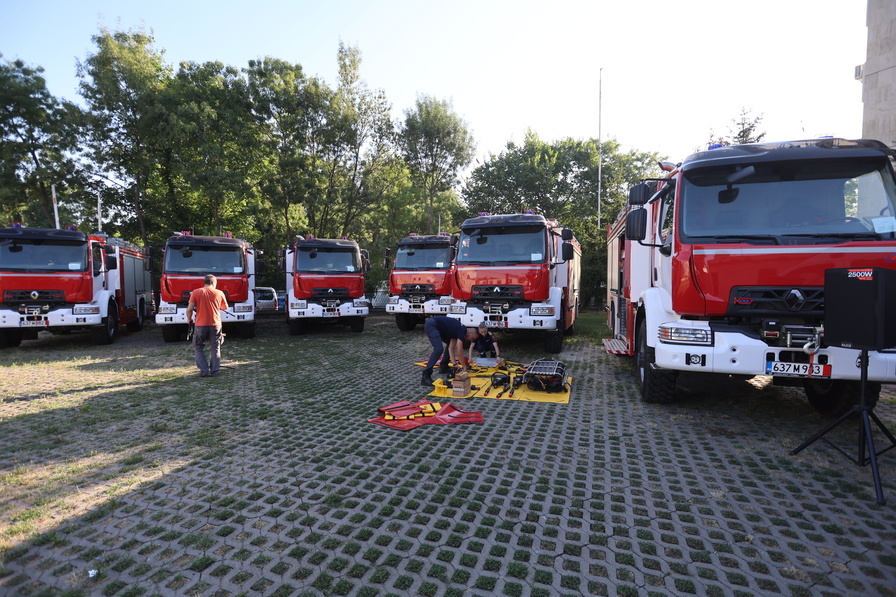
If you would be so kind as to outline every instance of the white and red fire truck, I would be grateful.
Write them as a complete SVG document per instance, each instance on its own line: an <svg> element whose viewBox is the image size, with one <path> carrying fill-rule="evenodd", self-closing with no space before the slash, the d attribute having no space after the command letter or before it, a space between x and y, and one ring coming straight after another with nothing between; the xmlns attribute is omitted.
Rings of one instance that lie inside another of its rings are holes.
<svg viewBox="0 0 896 597"><path fill-rule="evenodd" d="M175 342L188 331L189 323L185 316L191 292L204 286L204 277L210 273L217 278L217 289L223 291L227 299L228 309L220 313L224 330L236 328L242 338L253 338L255 334L255 297L256 275L261 272L261 252L243 239L226 236L194 236L186 231L168 239L164 248L162 272L160 287L160 303L157 310L156 324L161 326L164 342Z"/></svg>
<svg viewBox="0 0 896 597"><path fill-rule="evenodd" d="M418 323L423 323L427 317L437 315L446 315L453 300L451 296L455 254L458 240L458 236L442 233L438 235L421 235L413 234L400 240L397 244L395 256L389 278L390 295L387 301L386 308L387 313L394 314L397 327L402 331L413 331Z"/></svg>
<svg viewBox="0 0 896 597"><path fill-rule="evenodd" d="M607 311L613 337L603 342L610 353L634 355L642 399L661 403L673 401L679 371L716 373L750 377L764 374L780 385L802 385L812 406L822 412L843 413L861 400L860 351L825 345L825 271L834 268L875 267L896 269L896 184L892 163L893 151L878 141L827 139L723 147L693 154L677 165L665 164L666 177L633 186L626 208L608 231ZM896 382L896 352L876 351L869 355L867 403L876 404L881 382Z"/></svg>
<svg viewBox="0 0 896 597"><path fill-rule="evenodd" d="M151 286L150 263L148 256L140 247L101 232L89 235L74 229L39 229L15 225L0 230L0 343L0 347L16 347L25 339L36 339L38 331L45 330L54 333L66 333L74 330L89 329L95 344L111 344L117 335L119 324L124 324L132 331L140 331L151 304Z"/></svg>
<svg viewBox="0 0 896 597"><path fill-rule="evenodd" d="M448 313L470 328L485 322L487 326L506 332L521 330L543 331L545 351L558 354L562 348L564 334L572 333L579 308L581 249L571 230L562 226L557 221L529 212L521 214L501 215L481 214L462 223L453 284L453 301Z"/></svg>
<svg viewBox="0 0 896 597"><path fill-rule="evenodd" d="M308 323L336 323L350 326L352 331L358 333L363 332L365 319L369 313L369 305L364 292L364 272L369 270L369 257L367 251L360 249L356 242L346 239L318 239L309 235L291 243L282 251L283 267L286 273L286 312L290 335L301 335Z"/></svg>

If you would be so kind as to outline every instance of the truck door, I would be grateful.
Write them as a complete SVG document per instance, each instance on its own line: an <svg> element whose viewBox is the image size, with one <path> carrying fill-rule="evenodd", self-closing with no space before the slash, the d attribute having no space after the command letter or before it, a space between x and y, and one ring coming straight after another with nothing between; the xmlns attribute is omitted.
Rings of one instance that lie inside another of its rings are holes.
<svg viewBox="0 0 896 597"><path fill-rule="evenodd" d="M667 185L663 194L660 199L657 236L657 243L663 246L655 252L654 266L657 270L655 286L672 290L672 261L675 218L675 186Z"/></svg>
<svg viewBox="0 0 896 597"><path fill-rule="evenodd" d="M91 266L93 293L93 297L97 296L99 292L107 288L106 272L104 262L105 257L103 248L99 243L91 242Z"/></svg>

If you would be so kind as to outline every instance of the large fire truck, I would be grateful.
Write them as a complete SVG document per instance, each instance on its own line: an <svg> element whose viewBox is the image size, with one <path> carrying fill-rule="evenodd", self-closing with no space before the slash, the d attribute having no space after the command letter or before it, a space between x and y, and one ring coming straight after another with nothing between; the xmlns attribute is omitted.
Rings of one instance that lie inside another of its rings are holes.
<svg viewBox="0 0 896 597"><path fill-rule="evenodd" d="M369 270L369 256L366 250L361 250L356 242L346 239L318 239L309 235L291 243L282 251L283 267L286 273L286 312L290 335L301 335L308 323L336 323L350 326L352 331L358 333L363 332L365 319L369 313L369 305L364 293L364 272Z"/></svg>
<svg viewBox="0 0 896 597"><path fill-rule="evenodd" d="M893 151L878 141L827 139L723 147L693 154L677 165L663 164L667 176L633 186L626 208L608 231L607 321L614 337L603 342L610 353L633 355L642 398L647 402L667 403L673 400L679 371L717 373L750 378L758 375L771 376L775 385L802 386L812 406L823 413L843 413L861 400L860 351L825 344L825 271L834 268L874 267L896 269L896 184L892 163ZM869 354L867 404L876 404L882 382L896 382L896 352L876 351Z"/></svg>
<svg viewBox="0 0 896 597"><path fill-rule="evenodd" d="M16 347L25 339L36 339L39 331L44 330L57 334L86 329L91 331L94 344L109 344L114 341L120 324L125 324L130 331L139 331L151 306L150 258L140 247L101 232L89 234L72 229L46 229L15 226L0 229L0 343L0 347Z"/></svg>
<svg viewBox="0 0 896 597"><path fill-rule="evenodd" d="M544 336L544 350L550 353L560 353L564 335L572 333L579 308L581 249L571 230L562 226L557 221L529 212L521 214L501 215L481 214L462 223L454 277L453 301L448 313L470 328L485 322L488 327L510 333L520 330L542 331Z"/></svg>
<svg viewBox="0 0 896 597"><path fill-rule="evenodd" d="M438 235L420 235L412 234L397 243L396 252L389 278L390 295L386 305L386 311L395 315L396 325L402 331L413 331L418 323L423 323L426 317L436 315L446 315L452 302L451 285L454 267L454 259L458 237L442 233Z"/></svg>
<svg viewBox="0 0 896 597"><path fill-rule="evenodd" d="M258 259L262 253L245 240L228 236L196 236L183 232L168 239L164 248L162 273L160 285L160 301L156 317L156 324L161 326L164 342L176 342L187 332L189 325L186 314L191 292L204 286L204 277L210 273L217 278L217 289L224 292L229 308L221 313L223 329L236 329L242 338L253 338L255 334L255 299L256 275L261 272L262 262Z"/></svg>

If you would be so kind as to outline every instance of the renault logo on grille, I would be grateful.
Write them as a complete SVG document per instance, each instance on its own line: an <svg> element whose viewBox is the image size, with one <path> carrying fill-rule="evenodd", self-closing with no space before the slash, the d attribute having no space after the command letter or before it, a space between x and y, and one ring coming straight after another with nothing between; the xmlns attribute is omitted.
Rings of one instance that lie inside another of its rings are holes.
<svg viewBox="0 0 896 597"><path fill-rule="evenodd" d="M33 300L37 300L39 297L40 296L38 291L34 290L36 291L31 291L30 296Z"/></svg>
<svg viewBox="0 0 896 597"><path fill-rule="evenodd" d="M499 293L500 292L500 288L499 287L495 287L494 290L495 293Z"/></svg>
<svg viewBox="0 0 896 597"><path fill-rule="evenodd" d="M802 308L806 302L806 298L799 289L792 289L786 296L784 300L786 305L792 310L798 310Z"/></svg>

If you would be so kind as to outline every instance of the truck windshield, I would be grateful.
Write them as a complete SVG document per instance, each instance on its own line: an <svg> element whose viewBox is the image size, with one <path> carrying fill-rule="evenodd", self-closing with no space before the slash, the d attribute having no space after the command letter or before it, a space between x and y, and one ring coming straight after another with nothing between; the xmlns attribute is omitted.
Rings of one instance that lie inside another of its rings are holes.
<svg viewBox="0 0 896 597"><path fill-rule="evenodd" d="M896 238L896 190L892 169L886 159L860 158L845 158L836 160L811 160L749 164L755 171L744 176L734 174L748 164L698 168L684 173L680 189L679 229L682 241L695 243L772 242L778 244L842 242L853 240L891 240Z"/></svg>
<svg viewBox="0 0 896 597"><path fill-rule="evenodd" d="M230 248L184 245L168 245L165 252L164 265L164 273L169 274L209 274L226 275L241 274L245 272L244 252L238 248Z"/></svg>
<svg viewBox="0 0 896 597"><path fill-rule="evenodd" d="M0 270L10 272L87 272L88 258L87 242L79 242L75 243L35 239L0 239Z"/></svg>
<svg viewBox="0 0 896 597"><path fill-rule="evenodd" d="M357 250L335 249L316 247L299 247L296 253L296 272L352 273L361 271L360 262L360 255Z"/></svg>
<svg viewBox="0 0 896 597"><path fill-rule="evenodd" d="M443 244L435 246L407 245L397 247L394 270L418 270L441 269L448 269L449 265L449 248L447 244Z"/></svg>
<svg viewBox="0 0 896 597"><path fill-rule="evenodd" d="M545 241L545 228L541 226L503 226L501 227L487 227L465 230L461 234L457 261L459 264L500 265L542 263L546 260Z"/></svg>

